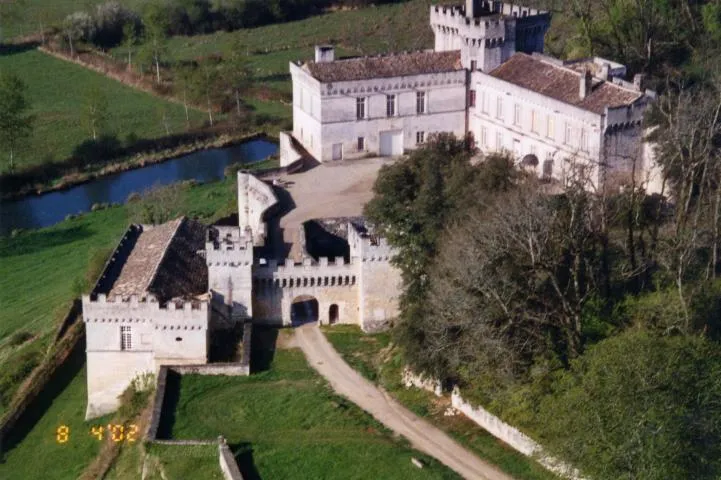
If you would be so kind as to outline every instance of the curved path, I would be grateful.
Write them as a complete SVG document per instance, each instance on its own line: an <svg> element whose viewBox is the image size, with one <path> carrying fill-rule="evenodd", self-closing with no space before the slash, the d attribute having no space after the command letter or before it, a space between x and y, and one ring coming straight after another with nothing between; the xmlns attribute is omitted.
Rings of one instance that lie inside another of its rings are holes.
<svg viewBox="0 0 721 480"><path fill-rule="evenodd" d="M443 432L417 416L399 404L387 394L369 382L348 365L334 349L315 324L308 324L295 329L297 343L304 353L312 367L328 380L336 392L350 400L369 413L388 428L409 440L413 447L435 458L467 479L500 480L512 480L512 477L502 472L496 467L482 460L455 442Z"/></svg>

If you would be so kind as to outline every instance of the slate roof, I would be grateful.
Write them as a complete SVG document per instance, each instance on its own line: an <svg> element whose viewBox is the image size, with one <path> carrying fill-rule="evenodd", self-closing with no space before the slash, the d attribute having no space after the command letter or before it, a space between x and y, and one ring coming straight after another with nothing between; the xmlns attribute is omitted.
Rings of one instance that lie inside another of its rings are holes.
<svg viewBox="0 0 721 480"><path fill-rule="evenodd" d="M579 97L580 78L582 74L566 67L549 63L524 53L515 53L511 58L492 71L490 75L521 87L578 107L597 114L603 114L605 106L614 107L629 105L644 95L643 93L625 88L608 81L594 79L591 91L584 100Z"/></svg>
<svg viewBox="0 0 721 480"><path fill-rule="evenodd" d="M303 67L315 78L321 82L325 83L417 75L457 71L461 69L460 51L448 51L444 52L422 51L381 56L344 59L337 60L330 62L308 62Z"/></svg>
<svg viewBox="0 0 721 480"><path fill-rule="evenodd" d="M132 250L123 264L119 273L108 293L108 297L120 297L125 299L131 295L137 295L139 299L146 297L148 293L153 293L163 303L174 298L188 298L205 293L207 289L207 269L204 258L198 252L204 248L205 234L205 226L195 221L183 217L157 226L144 226Z"/></svg>

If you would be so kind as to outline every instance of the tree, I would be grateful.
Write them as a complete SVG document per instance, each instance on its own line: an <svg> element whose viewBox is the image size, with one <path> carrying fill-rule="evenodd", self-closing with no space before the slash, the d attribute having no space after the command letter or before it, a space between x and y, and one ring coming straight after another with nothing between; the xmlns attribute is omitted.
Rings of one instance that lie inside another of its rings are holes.
<svg viewBox="0 0 721 480"><path fill-rule="evenodd" d="M133 51L139 40L137 29L137 24L132 21L128 21L123 26L123 45L127 50L128 54L127 61L127 69L132 71L132 57Z"/></svg>
<svg viewBox="0 0 721 480"><path fill-rule="evenodd" d="M541 402L539 427L547 449L582 470L585 475L598 480L639 479L679 480L692 479L718 479L721 472L721 358L717 345L702 338L687 336L660 337L632 330L604 341L593 347L553 384L554 394Z"/></svg>
<svg viewBox="0 0 721 480"><path fill-rule="evenodd" d="M80 11L67 16L64 21L63 28L63 37L67 39L70 48L71 56L75 56L77 52L76 46L78 41L90 41L95 34L96 28L94 20L88 13Z"/></svg>
<svg viewBox="0 0 721 480"><path fill-rule="evenodd" d="M0 73L0 145L9 152L9 158L8 169L12 172L15 167L15 154L20 145L28 139L32 132L34 117L28 113L30 106L26 98L27 86L19 77L8 73Z"/></svg>
<svg viewBox="0 0 721 480"><path fill-rule="evenodd" d="M99 88L95 87L88 91L85 105L83 111L82 121L91 133L93 140L97 140L98 134L102 132L107 125L108 113L108 104L107 97Z"/></svg>
<svg viewBox="0 0 721 480"><path fill-rule="evenodd" d="M149 57L155 67L156 73L156 83L161 83L160 68L161 59L167 54L167 40L169 25L168 15L166 10L165 3L157 0L145 5L143 12L143 21L145 29L145 39L144 52L145 56Z"/></svg>
<svg viewBox="0 0 721 480"><path fill-rule="evenodd" d="M161 186L157 185L146 191L138 199L129 202L129 210L130 219L133 223L154 224L162 224L174 218L177 214L178 207L181 203L183 186L179 183L166 186Z"/></svg>
<svg viewBox="0 0 721 480"><path fill-rule="evenodd" d="M182 94L183 103L185 114L186 124L186 128L190 128L188 99L192 96L193 83L195 72L195 67L184 63L178 65L174 70L174 76L173 83L176 94Z"/></svg>
<svg viewBox="0 0 721 480"><path fill-rule="evenodd" d="M216 56L210 56L198 60L197 66L192 72L190 79L190 87L189 92L194 101L207 104L206 105L210 126L214 124L213 110L217 101L222 98L223 88L222 69L221 59Z"/></svg>
<svg viewBox="0 0 721 480"><path fill-rule="evenodd" d="M224 80L228 88L232 93L236 107L236 111L239 118L242 116L241 109L241 96L244 95L251 86L253 81L253 74L246 56L241 53L242 47L238 46L229 57L222 62L222 73Z"/></svg>

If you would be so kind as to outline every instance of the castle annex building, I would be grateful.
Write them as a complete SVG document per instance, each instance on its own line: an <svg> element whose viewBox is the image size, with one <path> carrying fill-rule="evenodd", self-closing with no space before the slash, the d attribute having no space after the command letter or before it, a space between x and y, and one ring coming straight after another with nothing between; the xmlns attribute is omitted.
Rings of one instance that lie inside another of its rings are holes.
<svg viewBox="0 0 721 480"><path fill-rule="evenodd" d="M156 372L161 365L194 365L208 363L214 338L223 336L238 323L247 322L288 326L302 320L317 320L323 324L344 323L358 324L366 331L381 328L398 313L397 299L400 289L400 273L388 263L393 253L383 238L376 237L362 218L340 219L320 219L313 222L320 237L326 241L312 250L322 253L327 241L335 245L331 252L343 254L330 258L303 252L303 262L263 258L268 237L266 222L278 201L272 187L253 176L240 172L238 176L238 226L206 226L184 217L159 226L131 225L117 246L91 293L82 299L87 338L88 419L116 410L119 396L136 376L148 372Z"/></svg>
<svg viewBox="0 0 721 480"><path fill-rule="evenodd" d="M543 55L544 35L550 24L549 12L496 1L467 0L464 6L431 6L429 23L435 34L435 50L370 57L336 59L332 46L317 46L314 61L290 63L293 91L293 138L318 160L324 162L370 155L397 156L424 143L430 134L449 131L459 136L471 133L481 152L506 150L539 176L563 180L571 168L583 171L596 185L605 182L628 182L633 171L635 183L644 182L650 192L657 188L651 147L643 142L642 117L656 93L644 89L641 75L632 82L625 81L626 67L603 57L566 62Z"/></svg>

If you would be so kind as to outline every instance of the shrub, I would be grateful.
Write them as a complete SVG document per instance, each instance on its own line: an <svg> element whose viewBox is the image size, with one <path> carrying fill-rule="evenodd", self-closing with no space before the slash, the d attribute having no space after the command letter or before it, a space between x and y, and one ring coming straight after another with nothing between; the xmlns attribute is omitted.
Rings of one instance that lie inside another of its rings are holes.
<svg viewBox="0 0 721 480"><path fill-rule="evenodd" d="M29 332L25 331L18 331L11 336L8 342L11 347L17 346L22 344L33 338L33 334Z"/></svg>

